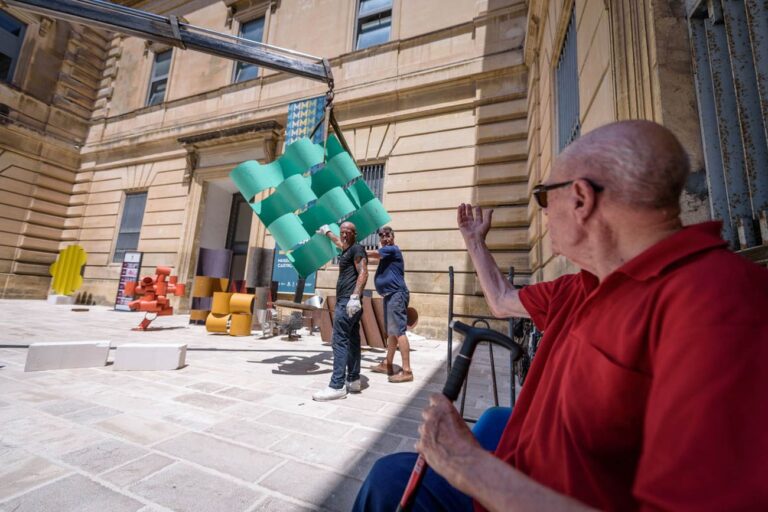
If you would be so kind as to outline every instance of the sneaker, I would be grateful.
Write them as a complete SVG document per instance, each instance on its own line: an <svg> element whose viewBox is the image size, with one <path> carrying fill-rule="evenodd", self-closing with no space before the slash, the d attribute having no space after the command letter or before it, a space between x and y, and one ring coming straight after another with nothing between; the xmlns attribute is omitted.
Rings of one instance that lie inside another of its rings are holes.
<svg viewBox="0 0 768 512"><path fill-rule="evenodd" d="M348 382L347 385L347 391L351 393L360 393L361 391L361 381L362 380L358 379L357 380Z"/></svg>
<svg viewBox="0 0 768 512"><path fill-rule="evenodd" d="M347 394L347 390L345 388L337 389L333 388L329 386L329 387L316 392L312 396L313 400L318 401L327 401L346 398Z"/></svg>
<svg viewBox="0 0 768 512"><path fill-rule="evenodd" d="M400 383L409 382L414 380L413 373L409 371L410 372L403 371L391 376L387 379L391 383Z"/></svg>

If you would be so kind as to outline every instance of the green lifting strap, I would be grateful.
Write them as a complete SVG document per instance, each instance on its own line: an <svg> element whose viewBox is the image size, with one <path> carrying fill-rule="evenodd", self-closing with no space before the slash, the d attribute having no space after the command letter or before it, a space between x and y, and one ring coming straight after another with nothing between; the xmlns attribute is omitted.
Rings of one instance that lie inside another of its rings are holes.
<svg viewBox="0 0 768 512"><path fill-rule="evenodd" d="M391 220L383 206L363 180L353 158L345 151L336 137L331 135L326 142L325 157L322 145L314 144L307 138L300 139L286 147L284 154L272 163L266 165L250 160L239 165L229 174L232 180L281 248L286 249L286 256L301 277L305 277L318 269L338 254L338 250L328 238L315 232L319 227L327 223L338 236L340 223L349 219L356 226L358 239L361 240ZM259 193L272 190L264 200L254 202Z"/></svg>

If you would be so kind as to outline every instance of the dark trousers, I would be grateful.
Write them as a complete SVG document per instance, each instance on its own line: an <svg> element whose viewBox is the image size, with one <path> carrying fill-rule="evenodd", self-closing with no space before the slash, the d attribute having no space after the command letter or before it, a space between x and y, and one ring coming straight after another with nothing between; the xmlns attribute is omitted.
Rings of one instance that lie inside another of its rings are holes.
<svg viewBox="0 0 768 512"><path fill-rule="evenodd" d="M369 473L360 490L353 508L353 512L395 512L417 458L417 454L403 452L388 455L379 459L374 465ZM427 469L411 508L412 512L457 511L473 511L473 499L451 486L445 479L431 469Z"/></svg>
<svg viewBox="0 0 768 512"><path fill-rule="evenodd" d="M332 343L333 355L333 371L329 387L336 389L342 389L347 383L360 379L361 354L360 323L362 315L362 309L350 318L347 313L346 306L349 298L339 298L336 304L334 314Z"/></svg>
<svg viewBox="0 0 768 512"><path fill-rule="evenodd" d="M392 512L396 509L411 473L417 457L417 453L396 453L380 458L373 466L360 490L352 510L356 512ZM453 487L443 478L431 469L428 469L417 492L411 508L412 512L453 511L473 511L473 500ZM511 408L495 407L484 412L473 428L473 433L484 449L491 451L495 450L511 413Z"/></svg>

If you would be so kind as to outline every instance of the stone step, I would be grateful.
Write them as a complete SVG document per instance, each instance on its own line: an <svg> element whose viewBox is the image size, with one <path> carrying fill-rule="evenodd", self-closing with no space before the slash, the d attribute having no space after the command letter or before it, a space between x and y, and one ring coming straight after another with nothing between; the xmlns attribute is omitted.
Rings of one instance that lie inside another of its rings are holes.
<svg viewBox="0 0 768 512"><path fill-rule="evenodd" d="M127 343L117 347L115 352L113 370L118 371L143 371L166 370L175 370L185 366L187 344L159 344Z"/></svg>
<svg viewBox="0 0 768 512"><path fill-rule="evenodd" d="M94 367L105 366L110 348L110 341L85 341L83 342L48 342L34 343L29 346L25 367L25 372L46 370Z"/></svg>

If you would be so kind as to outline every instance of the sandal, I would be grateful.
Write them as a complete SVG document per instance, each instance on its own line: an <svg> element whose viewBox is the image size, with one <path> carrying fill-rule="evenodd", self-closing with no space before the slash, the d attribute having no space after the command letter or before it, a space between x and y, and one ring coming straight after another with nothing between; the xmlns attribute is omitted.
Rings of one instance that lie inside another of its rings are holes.
<svg viewBox="0 0 768 512"><path fill-rule="evenodd" d="M383 361L376 366L370 368L373 373L378 373L390 375L394 375L393 365L388 365Z"/></svg>
<svg viewBox="0 0 768 512"><path fill-rule="evenodd" d="M414 380L413 373L409 371L408 372L404 370L394 375L391 375L387 380L391 383L399 383L410 382Z"/></svg>

